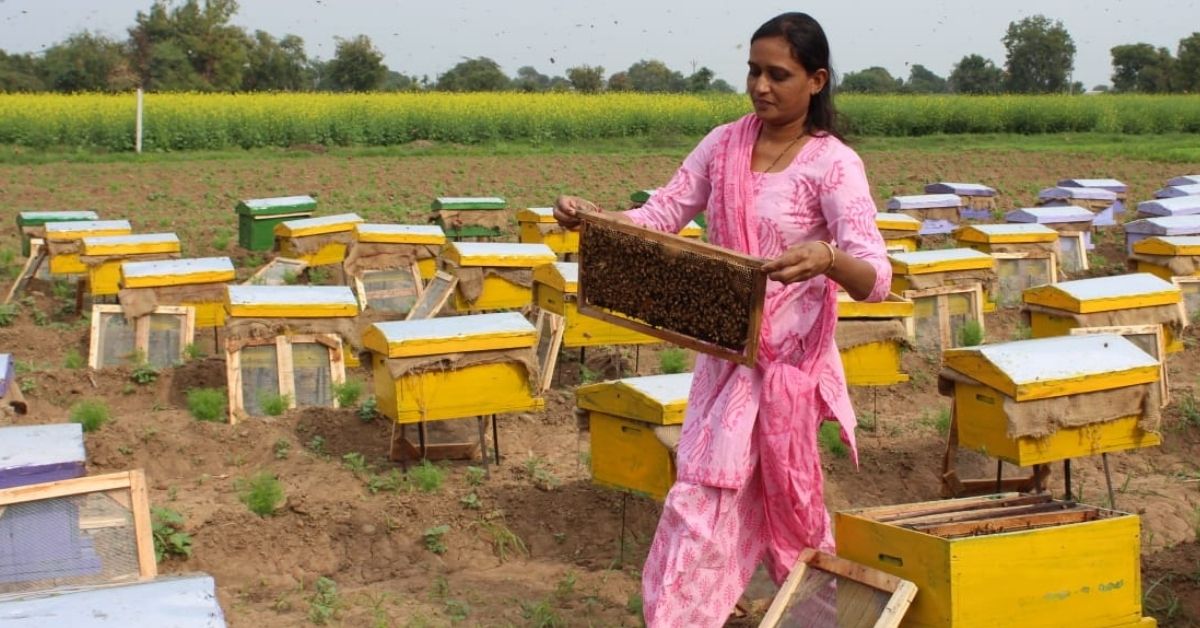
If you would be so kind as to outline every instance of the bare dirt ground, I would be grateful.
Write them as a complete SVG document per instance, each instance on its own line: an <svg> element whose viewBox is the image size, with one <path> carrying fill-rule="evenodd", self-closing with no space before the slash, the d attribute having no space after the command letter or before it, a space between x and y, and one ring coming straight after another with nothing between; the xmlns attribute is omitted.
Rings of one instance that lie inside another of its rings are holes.
<svg viewBox="0 0 1200 628"><path fill-rule="evenodd" d="M557 386L549 393L545 412L500 417L503 463L476 486L468 463L443 464L440 487L425 493L386 459L390 427L382 420L363 422L354 410L300 410L230 426L193 420L182 401L188 388L224 385L224 364L208 356L164 372L151 385L134 384L128 371L93 372L72 366L72 353L87 354L87 322L71 313L65 294L32 294L10 327L0 327L0 349L15 354L31 412L17 423L66 422L70 405L85 398L105 401L115 419L87 437L90 473L142 467L150 478L152 504L181 512L194 542L193 556L163 562L162 571L206 571L216 577L221 603L232 626L304 626L328 608L333 626L495 625L638 626L639 571L658 516L655 502L595 487L589 481L587 436L576 429L573 389L583 374L574 351L563 352ZM233 206L239 198L313 193L323 213L354 211L379 222L422 221L430 200L437 195L502 195L515 207L548 205L559 191L581 194L613 209L624 205L630 190L657 185L669 176L679 157L587 156L356 158L331 154L294 159L0 166L0 249L18 250L13 217L18 210L96 208L105 218L130 218L138 232L177 231L189 256L229 254L247 275L266 257L237 250ZM1165 416L1163 447L1111 456L1118 508L1141 514L1145 610L1166 626L1200 626L1200 415L1190 403L1200 376L1195 336L1188 334L1188 350L1170 357L1172 404ZM852 391L864 425L860 430L861 466L826 451L827 496L833 509L937 499L947 401L936 393L936 358L911 351L904 357L912 382L882 389ZM918 193L927 180L981 181L999 188L1003 208L1030 205L1037 190L1062 176L1112 176L1131 184L1131 199L1147 198L1169 176L1200 170L1200 164L1161 164L1084 156L991 152L944 153L863 153L879 201L894 193ZM286 499L272 517L258 517L239 501L235 483L263 470L281 479ZM1099 460L1080 460L1075 463L1075 496L1096 505L1107 502ZM989 314L987 338L997 342L1020 336L1014 311ZM1102 238L1097 275L1123 269L1118 237ZM425 532L446 525L443 554L432 553ZM961 473L985 476L992 463L968 456ZM640 373L658 373L657 352L642 349ZM315 597L318 577L336 582L337 596ZM599 371L604 352L589 351L590 372ZM371 382L365 369L350 376ZM1051 484L1061 494L1060 475Z"/></svg>

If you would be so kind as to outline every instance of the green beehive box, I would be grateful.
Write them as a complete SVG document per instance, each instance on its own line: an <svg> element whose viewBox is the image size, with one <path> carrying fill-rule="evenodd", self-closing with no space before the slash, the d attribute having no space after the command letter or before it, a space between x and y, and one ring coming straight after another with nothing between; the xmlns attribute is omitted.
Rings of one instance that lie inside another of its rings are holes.
<svg viewBox="0 0 1200 628"><path fill-rule="evenodd" d="M17 217L17 223L18 231L21 235L22 255L28 257L30 253L30 237L42 237L41 229L47 222L94 221L99 219L97 212L89 210L79 210L77 211L28 211L20 212Z"/></svg>
<svg viewBox="0 0 1200 628"><path fill-rule="evenodd" d="M274 226L285 221L311 217L316 210L316 202L311 196L293 196L244 200L237 205L235 209L239 217L239 245L245 249L259 251L270 251L274 245Z"/></svg>
<svg viewBox="0 0 1200 628"><path fill-rule="evenodd" d="M432 204L434 216L431 220L442 228L448 238L475 237L491 237L500 236L508 222L507 203L505 199L498 197L437 197Z"/></svg>
<svg viewBox="0 0 1200 628"><path fill-rule="evenodd" d="M645 204L658 189L647 189L645 190L635 190L630 196L630 200L638 206ZM695 216L694 221L703 229L707 229L706 216L703 212Z"/></svg>

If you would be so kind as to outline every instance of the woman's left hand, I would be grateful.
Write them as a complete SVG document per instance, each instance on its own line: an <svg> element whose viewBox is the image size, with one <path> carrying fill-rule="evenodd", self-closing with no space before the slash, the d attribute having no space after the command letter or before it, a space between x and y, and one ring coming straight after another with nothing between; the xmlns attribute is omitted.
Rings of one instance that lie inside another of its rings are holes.
<svg viewBox="0 0 1200 628"><path fill-rule="evenodd" d="M765 264L763 268L768 273L768 277L772 280L787 284L807 280L822 274L831 269L832 257L833 253L828 246L818 242L808 242L788 248L780 257Z"/></svg>

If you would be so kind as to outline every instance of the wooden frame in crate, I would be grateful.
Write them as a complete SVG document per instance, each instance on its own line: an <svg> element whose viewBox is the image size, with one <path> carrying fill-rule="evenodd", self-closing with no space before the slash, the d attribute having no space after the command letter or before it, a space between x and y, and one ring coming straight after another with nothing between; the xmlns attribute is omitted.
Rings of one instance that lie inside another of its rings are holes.
<svg viewBox="0 0 1200 628"><path fill-rule="evenodd" d="M94 304L92 308L89 342L88 365L92 370L124 366L135 367L142 362L156 369L167 368L180 363L185 359L187 347L195 342L195 308L190 306L157 306L152 310L135 317L130 317L121 305Z"/></svg>
<svg viewBox="0 0 1200 628"><path fill-rule="evenodd" d="M883 386L906 382L910 379L901 366L901 352L915 334L913 320L914 306L912 302L894 294L889 294L886 300L878 303L857 302L844 292L838 292L838 322L835 333L835 341L840 353L848 386Z"/></svg>
<svg viewBox="0 0 1200 628"><path fill-rule="evenodd" d="M284 221L276 225L273 230L276 240L276 247L281 256L306 262L310 266L316 266L341 264L346 257L347 249L354 240L354 226L364 220L355 213L342 214Z"/></svg>
<svg viewBox="0 0 1200 628"><path fill-rule="evenodd" d="M882 571L810 548L802 550L786 581L782 584L758 628L798 628L802 626L834 626L882 628L899 628L918 589L914 583Z"/></svg>
<svg viewBox="0 0 1200 628"><path fill-rule="evenodd" d="M994 260L990 255L968 248L960 248L900 253L889 256L893 271L891 291L914 303L913 318L914 342L919 346L942 349L960 345L965 328L973 321L982 335L984 328L984 313L987 307L985 296L995 281Z"/></svg>
<svg viewBox="0 0 1200 628"><path fill-rule="evenodd" d="M44 227L45 237L45 245L49 261L49 270L52 275L81 275L88 273L88 267L79 259L82 252L82 240L88 237L132 235L132 227L128 220L97 220L95 221L74 221L47 223Z"/></svg>
<svg viewBox="0 0 1200 628"><path fill-rule="evenodd" d="M534 292L534 303L539 309L562 318L564 323L562 345L569 348L614 345L636 345L660 343L659 339L597 318L580 314L578 299L578 287L579 263L556 262L539 266L533 270Z"/></svg>
<svg viewBox="0 0 1200 628"><path fill-rule="evenodd" d="M434 225L406 225L361 223L354 226L355 238L343 263L343 270L352 281L363 309L394 315L406 315L420 298L424 288L424 277L432 278L439 253L446 240L441 228Z"/></svg>
<svg viewBox="0 0 1200 628"><path fill-rule="evenodd" d="M1135 273L1123 275L1077 280L1028 289L1023 293L1024 306L1022 310L1034 338L1042 338L1066 335L1072 328L1156 324L1163 326L1168 352L1173 353L1183 349L1181 334L1188 323L1183 304L1181 291L1175 284L1148 273Z"/></svg>
<svg viewBox="0 0 1200 628"><path fill-rule="evenodd" d="M357 333L355 319L359 311L353 292L346 286L228 286L225 342L230 424L261 413L264 404L277 397L286 401L285 407L339 407L333 387L345 381L344 339L354 339Z"/></svg>
<svg viewBox="0 0 1200 628"><path fill-rule="evenodd" d="M152 312L161 305L181 305L195 308L195 328L211 328L223 326L225 317L226 286L237 278L231 258L225 257L209 257L140 262L125 261L121 265L121 287L118 298L126 314L132 318L137 318Z"/></svg>
<svg viewBox="0 0 1200 628"><path fill-rule="evenodd" d="M1185 312L1185 318L1190 323L1200 319L1200 277L1172 277L1171 282L1180 289Z"/></svg>
<svg viewBox="0 0 1200 628"><path fill-rule="evenodd" d="M443 267L458 278L452 305L456 311L462 313L524 308L532 304L533 268L557 261L557 256L549 246L541 244L475 242L452 242L446 246L442 260Z"/></svg>
<svg viewBox="0 0 1200 628"><path fill-rule="evenodd" d="M685 413L693 376L688 373L625 378L581 386L576 391L576 407L587 412L590 442L592 480L598 485L644 495L661 502L675 481L676 470L674 455Z"/></svg>
<svg viewBox="0 0 1200 628"><path fill-rule="evenodd" d="M959 244L989 254L996 260L995 267L997 278L989 300L1001 307L1015 307L1020 305L1022 292L1029 287L1058 282L1058 231L1039 224L1008 224L966 225L956 230L954 236Z"/></svg>
<svg viewBox="0 0 1200 628"><path fill-rule="evenodd" d="M955 194L961 199L962 207L960 214L961 218L971 220L987 221L991 220L997 207L996 200L996 189L985 185L976 183L946 182L938 182L925 185L925 194Z"/></svg>
<svg viewBox="0 0 1200 628"><path fill-rule="evenodd" d="M578 299L580 312L635 331L745 365L755 365L767 277L762 268L765 261L692 239L643 228L598 212L582 212Z"/></svg>
<svg viewBox="0 0 1200 628"><path fill-rule="evenodd" d="M126 261L156 261L181 258L181 243L176 233L154 233L129 235L86 237L82 239L80 260L88 269L88 292L94 296L118 295L121 279L121 264Z"/></svg>

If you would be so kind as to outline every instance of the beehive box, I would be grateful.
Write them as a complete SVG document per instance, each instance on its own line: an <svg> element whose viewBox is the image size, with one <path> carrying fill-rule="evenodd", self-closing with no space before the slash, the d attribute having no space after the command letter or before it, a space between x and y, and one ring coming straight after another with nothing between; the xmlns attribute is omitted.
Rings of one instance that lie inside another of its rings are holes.
<svg viewBox="0 0 1200 628"><path fill-rule="evenodd" d="M614 345L634 345L659 343L658 339L599 319L581 314L578 308L578 263L557 262L536 267L533 272L534 304L544 310L563 317L565 325L562 342L564 347L580 347Z"/></svg>
<svg viewBox="0 0 1200 628"><path fill-rule="evenodd" d="M31 238L45 239L45 228L46 223L80 221L95 221L100 220L97 212L89 210L81 210L79 211L27 211L19 212L16 221L18 233L20 234L22 246L22 255L26 257L30 255L30 242Z"/></svg>
<svg viewBox="0 0 1200 628"><path fill-rule="evenodd" d="M656 428L682 425L692 380L692 373L627 378L582 386L576 390L577 407L588 412L591 441L590 449L593 481L598 485L635 492L662 501L674 482L676 470L671 450L656 433Z"/></svg>
<svg viewBox="0 0 1200 628"><path fill-rule="evenodd" d="M1158 236L1163 237L1195 236L1200 234L1200 215L1179 215L1175 216L1145 218L1128 222L1124 226L1127 254L1133 254L1135 244L1147 238Z"/></svg>
<svg viewBox="0 0 1200 628"><path fill-rule="evenodd" d="M1181 196L1179 197L1158 199L1140 202L1137 206L1137 216L1143 218L1153 218L1172 217L1195 216L1200 214L1200 196Z"/></svg>
<svg viewBox="0 0 1200 628"><path fill-rule="evenodd" d="M1095 248L1091 236L1092 227L1095 215L1085 208L1068 205L1066 206L1051 206L1016 209L1008 212L1005 216L1007 223L1026 224L1039 224L1055 230L1059 234L1058 247L1058 261L1061 269L1069 274L1089 269L1087 251Z"/></svg>
<svg viewBox="0 0 1200 628"><path fill-rule="evenodd" d="M558 256L578 253L578 232L564 229L557 222L553 215L553 208L547 207L540 208L526 208L517 212L517 217L519 228L519 238L521 243L542 244L548 245Z"/></svg>
<svg viewBox="0 0 1200 628"><path fill-rule="evenodd" d="M915 628L972 628L980 626L1020 626L1024 628L1055 628L1066 626L1153 628L1155 620L1142 618L1140 566L1140 519L1134 515L1053 500L1048 495L1023 496L1013 493L836 512L834 516L835 538L839 556L914 582L918 591L900 626Z"/></svg>
<svg viewBox="0 0 1200 628"><path fill-rule="evenodd" d="M702 238L704 232L703 229L699 223L693 220L688 222L678 233L680 236L693 239L698 239Z"/></svg>
<svg viewBox="0 0 1200 628"><path fill-rule="evenodd" d="M902 348L914 334L914 303L891 293L886 300L878 303L857 302L844 292L838 292L838 322L835 338L840 354L848 384L854 386L880 386L906 382L910 378L901 368Z"/></svg>
<svg viewBox="0 0 1200 628"><path fill-rule="evenodd" d="M545 244L458 242L448 244L444 252L443 261L449 271L459 278L454 297L453 306L457 312L475 312L492 310L521 308L532 304L532 272L535 267L555 262L557 258L553 250Z"/></svg>
<svg viewBox="0 0 1200 628"><path fill-rule="evenodd" d="M0 427L0 489L81 477L85 474L85 454L82 427L78 422L55 424Z"/></svg>
<svg viewBox="0 0 1200 628"><path fill-rule="evenodd" d="M128 235L132 233L132 227L127 220L103 220L101 221L73 221L49 223L44 225L46 244L49 257L49 267L51 274L59 275L87 274L87 267L80 259L83 239L90 237Z"/></svg>
<svg viewBox="0 0 1200 628"><path fill-rule="evenodd" d="M1041 190L1038 195L1038 204L1042 206L1054 206L1073 205L1082 207L1092 212L1096 216L1092 224L1097 227L1113 226L1117 224L1116 214L1119 203L1116 193L1101 188L1069 187L1058 186Z"/></svg>
<svg viewBox="0 0 1200 628"><path fill-rule="evenodd" d="M996 208L996 190L986 185L975 183L940 182L927 184L924 191L928 194L954 194L960 197L962 203L961 218L973 220L990 220Z"/></svg>
<svg viewBox="0 0 1200 628"><path fill-rule="evenodd" d="M884 241L888 253L905 252L912 252L920 249L920 237L921 221L906 214L890 212L877 212L875 216L875 222Z"/></svg>
<svg viewBox="0 0 1200 628"><path fill-rule="evenodd" d="M430 280L437 272L437 255L448 239L442 229L435 225L382 224L374 223L359 223L354 226L357 243L376 245L382 253L405 255L412 253L416 259L422 280ZM386 245L397 245L392 247Z"/></svg>
<svg viewBox="0 0 1200 628"><path fill-rule="evenodd" d="M889 257L893 271L891 291L913 302L914 340L921 346L943 348L958 346L964 329L970 321L974 321L982 332L986 305L985 296L995 282L994 260L991 256L973 249L960 248L894 254Z"/></svg>
<svg viewBox="0 0 1200 628"><path fill-rule="evenodd" d="M115 585L42 590L0 599L0 615L6 628L40 628L46 626L58 626L76 628L112 628L116 626L170 626L174 628L223 628L227 625L217 598L214 579L204 573L161 577L147 581Z"/></svg>
<svg viewBox="0 0 1200 628"><path fill-rule="evenodd" d="M657 190L657 188L651 189L636 190L629 196L635 208L645 204Z"/></svg>
<svg viewBox="0 0 1200 628"><path fill-rule="evenodd" d="M1114 211L1119 214L1124 211L1123 203L1127 198L1128 188L1127 184L1115 179L1109 178L1074 178L1072 179L1063 179L1057 182L1057 186L1061 187L1076 188L1086 188L1101 189L1112 192L1116 195L1117 202L1117 206Z"/></svg>
<svg viewBox="0 0 1200 628"><path fill-rule="evenodd" d="M119 294L124 308L133 317L150 312L158 305L181 305L195 307L195 324L197 328L207 328L218 327L224 324L225 284L235 280L236 274L232 261L227 257L208 257L142 262L121 262L121 290ZM130 299L147 300L146 307L134 307Z"/></svg>
<svg viewBox="0 0 1200 628"><path fill-rule="evenodd" d="M1154 199L1178 198L1176 197L1196 196L1200 195L1200 183L1171 186L1166 186L1155 191L1154 195Z"/></svg>
<svg viewBox="0 0 1200 628"><path fill-rule="evenodd" d="M954 349L944 352L945 378L950 380L960 447L970 448L1022 467L1115 451L1160 445L1157 414L1150 415L1146 409L1160 407L1160 363L1128 339L1115 334L1054 337Z"/></svg>
<svg viewBox="0 0 1200 628"><path fill-rule="evenodd" d="M508 226L507 201L499 197L438 197L432 204L433 215L432 221L440 226L448 238L488 238L500 236Z"/></svg>
<svg viewBox="0 0 1200 628"><path fill-rule="evenodd" d="M364 221L354 212L336 215L290 220L279 223L274 229L278 250L283 257L300 260L311 266L341 264L345 259L348 245L355 240L354 226Z"/></svg>
<svg viewBox="0 0 1200 628"><path fill-rule="evenodd" d="M1032 288L1024 292L1023 298L1033 338L1043 338L1066 335L1070 329L1078 327L1106 327L1142 324L1162 324L1168 353L1182 350L1181 331L1186 324L1180 289L1170 282L1148 273L1130 274L1070 281Z"/></svg>
<svg viewBox="0 0 1200 628"><path fill-rule="evenodd" d="M443 318L375 323L363 334L363 344L371 353L375 392L380 412L394 421L404 424L543 409L544 400L532 392L539 386L535 352L536 330L519 312L505 312Z"/></svg>
<svg viewBox="0 0 1200 628"><path fill-rule="evenodd" d="M1192 175L1184 175L1173 177L1166 182L1166 186L1180 186L1185 185L1200 184L1200 174L1194 174Z"/></svg>
<svg viewBox="0 0 1200 628"><path fill-rule="evenodd" d="M1168 281L1175 277L1200 277L1200 236L1155 236L1140 240L1134 244L1130 260L1131 271L1150 273Z"/></svg>
<svg viewBox="0 0 1200 628"><path fill-rule="evenodd" d="M275 246L275 227L285 221L311 217L318 205L311 196L291 196L243 200L234 209L238 215L239 235L239 245L243 248L256 251L269 251Z"/></svg>
<svg viewBox="0 0 1200 628"><path fill-rule="evenodd" d="M180 258L181 246L178 236L173 233L155 233L117 236L86 237L82 239L81 261L88 269L88 285L90 293L95 296L114 295L118 293L121 277L121 264L125 261L150 261Z"/></svg>
<svg viewBox="0 0 1200 628"><path fill-rule="evenodd" d="M960 245L987 253L994 258L997 278L995 289L989 296L992 302L1005 308L1020 305L1022 292L1028 287L1057 282L1058 232L1040 224L1009 223L1005 224L971 225L960 227L955 233L955 238Z"/></svg>
<svg viewBox="0 0 1200 628"><path fill-rule="evenodd" d="M925 194L927 195L894 196L887 202L886 207L889 212L898 212L908 215L921 221L920 235L928 235L949 234L960 221L963 203L961 198L955 194Z"/></svg>

